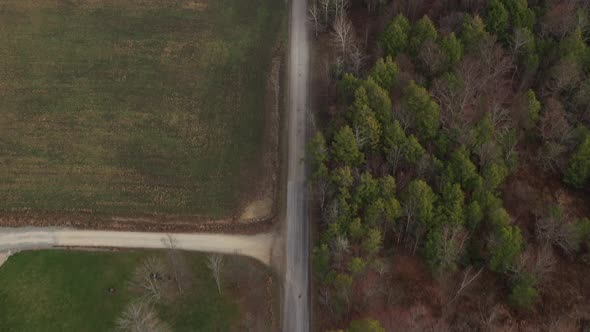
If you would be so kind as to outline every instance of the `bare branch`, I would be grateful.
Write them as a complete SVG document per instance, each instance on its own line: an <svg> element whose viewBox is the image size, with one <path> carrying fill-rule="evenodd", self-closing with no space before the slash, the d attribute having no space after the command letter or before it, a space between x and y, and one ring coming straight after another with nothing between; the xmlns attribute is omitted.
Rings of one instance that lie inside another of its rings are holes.
<svg viewBox="0 0 590 332"><path fill-rule="evenodd" d="M449 302L447 305L449 305L457 299L461 292L475 280L477 279L483 270L483 267L479 269L479 271L471 276L472 266L470 266L465 270L463 279L459 288L454 296Z"/></svg>
<svg viewBox="0 0 590 332"><path fill-rule="evenodd" d="M351 48L353 42L354 30L352 24L348 18L344 15L339 15L335 20L333 26L332 38L335 44L337 44L340 49L342 55L346 56Z"/></svg>
<svg viewBox="0 0 590 332"><path fill-rule="evenodd" d="M211 271L216 282L218 289L219 294L221 294L221 275L223 267L223 256L219 254L209 254L207 260L207 265Z"/></svg>
<svg viewBox="0 0 590 332"><path fill-rule="evenodd" d="M147 331L154 332L166 332L171 331L171 328L166 324L160 320L152 306L148 303L145 303L140 301L136 301L129 304L117 320L116 323L118 330L132 332L143 332Z"/></svg>

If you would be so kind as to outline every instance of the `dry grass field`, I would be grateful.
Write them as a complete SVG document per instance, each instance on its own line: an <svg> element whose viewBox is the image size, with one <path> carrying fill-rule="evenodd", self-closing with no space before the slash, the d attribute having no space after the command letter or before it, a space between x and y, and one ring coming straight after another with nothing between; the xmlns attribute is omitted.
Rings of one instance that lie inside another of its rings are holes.
<svg viewBox="0 0 590 332"><path fill-rule="evenodd" d="M283 36L285 2L272 0L162 1L158 0L42 0L5 0L0 3L0 211L85 212L123 216L142 214L194 215L217 218L235 214L244 188L253 182L252 177L260 167L264 140L264 101L266 83L274 45Z"/></svg>

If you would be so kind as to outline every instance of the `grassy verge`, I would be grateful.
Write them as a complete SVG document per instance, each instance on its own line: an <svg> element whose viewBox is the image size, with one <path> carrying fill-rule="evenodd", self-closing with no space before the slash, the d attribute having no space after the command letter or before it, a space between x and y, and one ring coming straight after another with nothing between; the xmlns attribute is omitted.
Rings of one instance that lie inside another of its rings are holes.
<svg viewBox="0 0 590 332"><path fill-rule="evenodd" d="M230 215L237 208L245 177L259 166L264 138L264 106L265 84L275 41L280 38L285 4L276 0L158 1L71 2L67 1L7 0L0 5L0 177L0 210L11 211L27 209L38 211L89 211L117 215L158 214L202 215L216 218Z"/></svg>
<svg viewBox="0 0 590 332"><path fill-rule="evenodd" d="M116 326L116 321L128 304L140 297L138 290L130 286L137 268L149 257L167 258L169 254L161 252L89 252L40 251L19 253L9 259L0 269L0 331L112 331ZM206 264L206 256L202 254L191 254L185 253L188 271L188 285L179 296L158 302L155 306L159 318L175 331L220 331L239 330L244 327L246 316L265 322L264 297L265 281L269 276L266 270L246 258L226 257L224 273L222 279L222 294L218 293L216 284ZM249 304L254 298L258 298L258 305ZM265 325L262 330L268 330L271 326ZM241 275L235 273L236 268L240 269ZM108 292L111 287L116 292Z"/></svg>

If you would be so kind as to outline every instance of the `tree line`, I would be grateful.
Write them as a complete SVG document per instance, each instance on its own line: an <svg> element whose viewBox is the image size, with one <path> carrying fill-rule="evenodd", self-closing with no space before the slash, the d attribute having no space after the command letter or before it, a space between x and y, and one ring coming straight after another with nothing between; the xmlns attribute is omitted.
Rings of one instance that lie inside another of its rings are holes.
<svg viewBox="0 0 590 332"><path fill-rule="evenodd" d="M362 63L364 50L360 47L352 24L346 16L347 1L312 1L310 15L316 33L330 33L340 54L333 61L331 74L338 87L338 110L308 144L313 191L319 214L320 239L313 251L313 270L323 304L337 316L347 313L352 305L351 291L356 280L368 269L378 269L382 261L388 259L387 248L401 246L422 257L434 275L446 274L465 266L484 267L504 277L509 288L509 302L517 309L531 308L539 297L537 288L554 262L554 250L575 256L585 250L590 232L590 220L570 218L562 206L556 205L538 212L534 239L527 240L504 207L501 190L505 180L524 164L532 164L542 172L558 176L573 190L590 190L590 51L585 41L590 36L588 7L574 2L537 1L531 6L524 0L491 0L481 7L480 14L461 12L434 23L427 15L413 22L402 14L395 16L378 36L378 57L372 63ZM366 4L371 11L383 4L369 0Z"/></svg>

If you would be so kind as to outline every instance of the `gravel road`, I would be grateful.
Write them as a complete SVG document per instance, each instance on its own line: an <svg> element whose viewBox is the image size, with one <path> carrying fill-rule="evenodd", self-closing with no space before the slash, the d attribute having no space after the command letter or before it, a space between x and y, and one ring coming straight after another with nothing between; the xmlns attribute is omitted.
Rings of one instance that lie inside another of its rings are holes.
<svg viewBox="0 0 590 332"><path fill-rule="evenodd" d="M270 264L271 250L275 234L267 233L251 235L208 234L204 233L188 234L137 232L75 230L62 228L0 228L0 253L13 252L32 249L41 249L59 247L99 247L122 248L147 248L162 249L169 248L170 238L177 249L243 255L252 257L266 264Z"/></svg>
<svg viewBox="0 0 590 332"><path fill-rule="evenodd" d="M306 198L306 171L304 161L305 153L307 114L309 110L308 96L309 88L309 36L307 26L307 0L291 0L290 27L289 76L289 110L288 177L285 246L285 253L286 257L283 312L283 332L306 332L310 330L309 270L309 233Z"/></svg>

